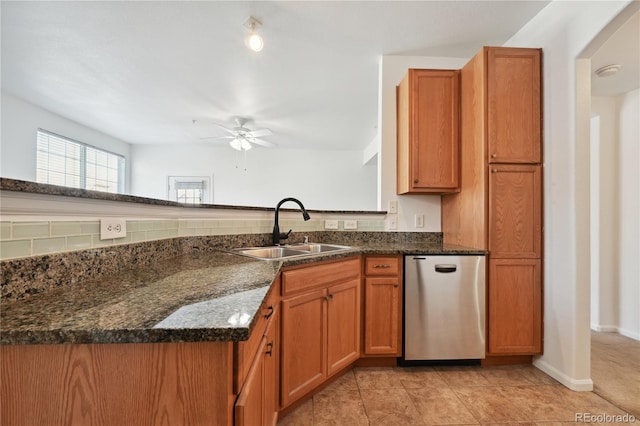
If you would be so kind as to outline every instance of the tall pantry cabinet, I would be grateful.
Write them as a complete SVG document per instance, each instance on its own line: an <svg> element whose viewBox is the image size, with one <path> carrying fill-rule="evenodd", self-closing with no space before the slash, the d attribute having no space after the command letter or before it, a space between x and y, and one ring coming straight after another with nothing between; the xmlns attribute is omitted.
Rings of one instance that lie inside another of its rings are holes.
<svg viewBox="0 0 640 426"><path fill-rule="evenodd" d="M532 355L542 353L542 221L541 66L541 49L485 47L461 70L461 192L442 196L442 230L445 243L476 247L488 250L488 355Z"/></svg>

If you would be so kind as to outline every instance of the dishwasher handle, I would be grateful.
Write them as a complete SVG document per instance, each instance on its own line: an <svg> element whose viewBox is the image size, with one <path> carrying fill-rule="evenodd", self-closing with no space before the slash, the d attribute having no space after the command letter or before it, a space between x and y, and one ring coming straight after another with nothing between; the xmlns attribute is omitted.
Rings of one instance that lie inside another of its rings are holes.
<svg viewBox="0 0 640 426"><path fill-rule="evenodd" d="M457 265L453 264L436 264L435 267L435 271L441 273L452 273L456 271L457 269Z"/></svg>

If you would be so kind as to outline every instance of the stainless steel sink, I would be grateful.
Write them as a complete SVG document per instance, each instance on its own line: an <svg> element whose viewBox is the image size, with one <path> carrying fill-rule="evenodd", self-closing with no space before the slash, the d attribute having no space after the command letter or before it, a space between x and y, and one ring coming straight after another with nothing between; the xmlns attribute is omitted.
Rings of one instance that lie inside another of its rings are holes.
<svg viewBox="0 0 640 426"><path fill-rule="evenodd" d="M305 244L297 244L285 246L255 247L245 247L232 250L233 253L262 260L279 260L302 256L308 256L316 254L350 249L352 247L329 244L311 243Z"/></svg>
<svg viewBox="0 0 640 426"><path fill-rule="evenodd" d="M288 246L296 250L302 250L307 251L313 253L318 253L329 252L339 250L345 250L351 247L330 244L312 243L307 244L295 245Z"/></svg>

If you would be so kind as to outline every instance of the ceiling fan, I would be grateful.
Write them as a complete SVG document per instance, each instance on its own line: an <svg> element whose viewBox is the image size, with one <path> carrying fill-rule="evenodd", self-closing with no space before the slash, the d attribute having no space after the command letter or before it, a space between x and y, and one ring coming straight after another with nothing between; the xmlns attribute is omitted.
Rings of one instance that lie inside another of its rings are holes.
<svg viewBox="0 0 640 426"><path fill-rule="evenodd" d="M252 144L254 144L266 147L275 147L276 144L258 138L273 134L269 129L265 128L264 129L252 130L244 126L250 120L246 117L233 117L237 127L228 128L216 123L212 123L228 132L231 135L225 136L200 138L203 140L230 140L229 144L234 149L238 151L246 151L252 148ZM197 120L193 120L193 123L196 124Z"/></svg>

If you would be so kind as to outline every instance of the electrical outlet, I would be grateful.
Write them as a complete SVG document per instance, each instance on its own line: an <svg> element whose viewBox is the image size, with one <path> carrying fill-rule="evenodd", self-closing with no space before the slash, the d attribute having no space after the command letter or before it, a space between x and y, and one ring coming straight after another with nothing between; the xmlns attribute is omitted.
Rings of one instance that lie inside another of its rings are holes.
<svg viewBox="0 0 640 426"><path fill-rule="evenodd" d="M120 219L110 218L112 219L100 219L100 240L122 238L126 237L126 220Z"/></svg>
<svg viewBox="0 0 640 426"><path fill-rule="evenodd" d="M416 228L424 228L424 215L422 214L415 214L414 219L414 223Z"/></svg>
<svg viewBox="0 0 640 426"><path fill-rule="evenodd" d="M389 230L393 230L397 229L397 220L394 216L394 218L388 218L386 221L387 229Z"/></svg>
<svg viewBox="0 0 640 426"><path fill-rule="evenodd" d="M345 220L344 223L344 229L347 230L353 230L357 229L357 220Z"/></svg>
<svg viewBox="0 0 640 426"><path fill-rule="evenodd" d="M334 229L332 230L338 229L338 220L325 220L324 224L324 228L327 229Z"/></svg>
<svg viewBox="0 0 640 426"><path fill-rule="evenodd" d="M391 214L397 214L398 210L398 201L396 200L389 200L388 205L388 213Z"/></svg>

